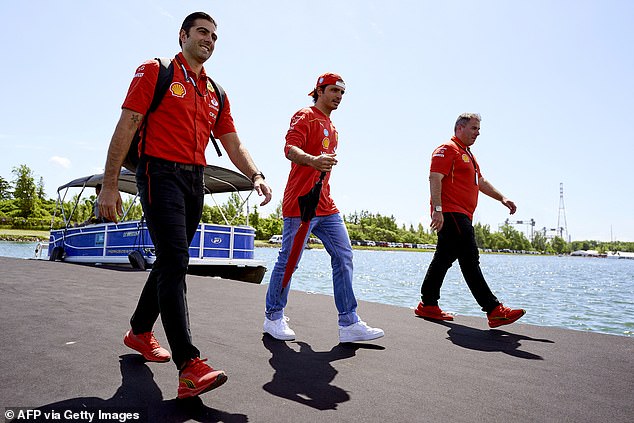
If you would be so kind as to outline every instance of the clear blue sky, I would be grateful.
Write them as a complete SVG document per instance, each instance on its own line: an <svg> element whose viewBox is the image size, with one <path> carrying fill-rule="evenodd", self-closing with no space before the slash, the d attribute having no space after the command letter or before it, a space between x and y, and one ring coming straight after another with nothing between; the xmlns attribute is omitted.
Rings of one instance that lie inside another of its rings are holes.
<svg viewBox="0 0 634 423"><path fill-rule="evenodd" d="M186 1L182 0L108 1L37 0L26 2L0 0L0 51L3 58L0 75L4 88L0 112L0 176L12 180L12 168L24 163L45 180L47 194L53 198L58 186L77 177L103 171L107 148L134 70L146 59L178 53L178 32L183 18L192 11L205 10L217 19L219 40L206 69L228 92L239 134L274 190L273 204L260 210L265 216L273 211L281 199L289 167L281 149L290 118L296 110L311 103L307 95L319 74L328 71L340 73L348 84L343 103L331 116L340 134L339 162L331 178L333 196L343 214L364 210L394 216L399 223L429 226L427 177L431 150L451 136L457 115L466 111L482 113L481 134L473 149L486 178L519 206L513 220L536 219L536 229L557 227L560 209L560 183L564 184L564 205L568 232L573 240L589 239L634 241L634 192L632 175L634 104L634 2L628 0L448 1L411 0L377 1ZM509 216L504 206L483 195L474 219L495 229ZM210 163L233 167L225 157L218 159L210 147L207 156Z"/></svg>

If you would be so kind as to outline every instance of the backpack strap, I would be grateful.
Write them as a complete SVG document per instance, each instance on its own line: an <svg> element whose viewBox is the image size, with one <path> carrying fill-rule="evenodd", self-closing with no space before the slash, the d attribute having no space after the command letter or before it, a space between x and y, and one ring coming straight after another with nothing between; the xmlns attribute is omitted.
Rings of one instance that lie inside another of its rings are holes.
<svg viewBox="0 0 634 423"><path fill-rule="evenodd" d="M145 151L145 140L147 124L149 115L157 108L165 95L173 78L174 72L174 66L170 58L156 58L159 64L159 70L152 101L147 111L144 115L143 121L139 129L135 132L126 156L122 164L123 167L133 172L136 170L140 155L143 155ZM141 154L139 154L139 143L141 143Z"/></svg>
<svg viewBox="0 0 634 423"><path fill-rule="evenodd" d="M218 113L216 118L216 122L219 120L225 103L226 94L223 88L212 79L213 78L207 77L217 95L219 102L219 108ZM218 156L219 157L223 156L217 142L211 131L210 133L210 139L214 146Z"/></svg>
<svg viewBox="0 0 634 423"><path fill-rule="evenodd" d="M174 71L174 66L171 59L162 57L163 58L155 58L159 64L159 71L152 101L144 117L141 138L141 156L144 155L145 149L145 145L146 129L149 115L156 110L164 97L173 79Z"/></svg>

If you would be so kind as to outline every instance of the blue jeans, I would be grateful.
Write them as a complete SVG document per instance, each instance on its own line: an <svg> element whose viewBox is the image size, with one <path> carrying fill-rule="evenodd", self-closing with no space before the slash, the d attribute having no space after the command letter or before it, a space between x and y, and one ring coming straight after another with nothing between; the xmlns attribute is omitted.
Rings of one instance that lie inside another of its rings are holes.
<svg viewBox="0 0 634 423"><path fill-rule="evenodd" d="M357 322L359 318L356 313L357 303L352 286L353 264L353 254L347 230L341 215L337 214L316 217L311 220L307 238L311 232L320 239L331 258L333 281L334 298L338 313L338 321L340 326L348 326ZM297 217L285 217L284 221L282 245L275 265L272 272L266 296L266 317L271 320L276 320L283 317L292 279L282 293L282 281L289 255L295 235L301 223L301 219Z"/></svg>

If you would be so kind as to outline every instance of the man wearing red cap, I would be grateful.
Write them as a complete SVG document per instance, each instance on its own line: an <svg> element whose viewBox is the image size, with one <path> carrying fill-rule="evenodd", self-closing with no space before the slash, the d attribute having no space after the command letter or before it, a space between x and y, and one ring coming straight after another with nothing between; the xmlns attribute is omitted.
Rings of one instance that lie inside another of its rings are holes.
<svg viewBox="0 0 634 423"><path fill-rule="evenodd" d="M326 172L315 216L310 222L308 234L312 233L320 239L331 257L335 303L338 311L339 335L340 342L367 341L385 336L383 330L370 327L356 314L357 305L352 286L352 248L345 224L330 194L329 178L332 168L338 163L335 152L338 144L338 134L330 119L330 113L338 108L346 88L343 79L338 74L326 73L318 78L315 88L309 95L313 97L314 106L301 109L292 117L284 149L285 155L291 162L291 168L284 194L282 209L284 221L282 246L272 273L266 297L266 308L263 328L264 332L279 340L295 340L295 333L288 325L284 310L287 303L289 289L282 289L282 281L292 244L301 222L298 197L307 194L319 179L322 172Z"/></svg>

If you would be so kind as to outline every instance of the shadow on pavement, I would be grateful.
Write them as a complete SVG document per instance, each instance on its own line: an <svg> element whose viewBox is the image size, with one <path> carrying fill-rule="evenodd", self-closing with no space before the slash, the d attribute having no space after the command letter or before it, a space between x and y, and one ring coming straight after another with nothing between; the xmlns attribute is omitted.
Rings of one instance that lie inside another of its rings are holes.
<svg viewBox="0 0 634 423"><path fill-rule="evenodd" d="M134 421L157 422L184 422L188 421L207 422L227 422L244 423L249 421L248 416L241 414L233 414L207 407L199 397L182 400L176 399L164 400L163 395L153 379L153 374L141 356L136 354L128 354L120 356L120 368L122 376L122 383L110 400L93 397L79 397L44 405L37 408L43 412L51 411L70 410L79 412L87 410L93 412L99 410L112 413L139 412L144 418Z"/></svg>
<svg viewBox="0 0 634 423"><path fill-rule="evenodd" d="M352 343L335 345L330 351L314 351L310 345L304 342L292 342L300 346L299 351L295 351L286 342L277 340L265 333L262 339L263 344L272 355L269 361L275 372L271 381L263 385L263 389L273 395L290 400L320 410L336 410L339 404L350 400L349 394L343 389L332 384L338 372L330 363L336 361L354 357L358 349L366 349L383 350L384 347L371 344Z"/></svg>
<svg viewBox="0 0 634 423"><path fill-rule="evenodd" d="M511 333L497 329L489 329L483 330L461 325L448 321L439 321L428 319L423 319L446 327L450 330L447 331L448 339L454 344L464 348L486 352L501 352L519 358L533 360L544 360L541 356L525 351L519 349L522 345L521 341L530 341L546 343L553 343L555 342L547 339L538 339Z"/></svg>

